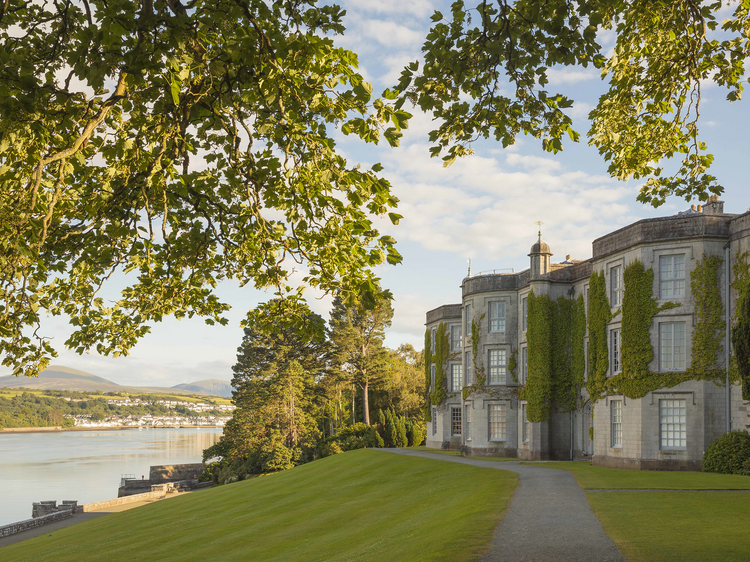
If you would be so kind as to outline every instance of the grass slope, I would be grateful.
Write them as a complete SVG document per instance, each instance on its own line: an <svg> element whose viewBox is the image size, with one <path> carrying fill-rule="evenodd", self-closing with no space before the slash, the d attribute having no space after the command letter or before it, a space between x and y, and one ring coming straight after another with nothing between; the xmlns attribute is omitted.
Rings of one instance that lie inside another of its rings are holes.
<svg viewBox="0 0 750 562"><path fill-rule="evenodd" d="M750 494L737 492L588 492L586 496L608 535L613 539L627 560L655 562L699 562L710 561L733 562L747 562L750 558Z"/></svg>
<svg viewBox="0 0 750 562"><path fill-rule="evenodd" d="M546 462L544 463L522 463L546 468L567 470L573 473L579 485L584 489L696 489L750 489L750 477L746 476L688 471L641 471L599 467L593 466L589 463L577 462Z"/></svg>
<svg viewBox="0 0 750 562"><path fill-rule="evenodd" d="M287 561L339 560L343 561L386 560L472 560L488 546L494 529L516 488L517 476L510 472L359 449L323 459L280 473L183 496L92 520L1 549L4 562L23 560L92 561L148 560L171 561L240 560Z"/></svg>

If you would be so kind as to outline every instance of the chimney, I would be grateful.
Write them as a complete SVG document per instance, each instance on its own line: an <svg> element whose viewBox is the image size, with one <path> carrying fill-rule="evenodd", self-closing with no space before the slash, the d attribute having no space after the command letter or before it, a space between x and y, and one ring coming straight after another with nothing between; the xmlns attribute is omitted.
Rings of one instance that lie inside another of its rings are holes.
<svg viewBox="0 0 750 562"><path fill-rule="evenodd" d="M704 214L709 215L720 215L724 213L723 206L724 202L719 200L717 195L713 195L708 198L706 203L703 208Z"/></svg>
<svg viewBox="0 0 750 562"><path fill-rule="evenodd" d="M702 205L698 205L697 207L697 211L700 213L703 213L703 207Z"/></svg>
<svg viewBox="0 0 750 562"><path fill-rule="evenodd" d="M695 211L696 210L696 206L697 205L693 204L691 205L691 209Z"/></svg>

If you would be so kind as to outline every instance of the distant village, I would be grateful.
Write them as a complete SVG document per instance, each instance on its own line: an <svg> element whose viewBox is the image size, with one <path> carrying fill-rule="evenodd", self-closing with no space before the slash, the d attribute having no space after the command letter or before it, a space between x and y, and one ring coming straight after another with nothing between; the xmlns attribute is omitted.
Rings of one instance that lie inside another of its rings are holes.
<svg viewBox="0 0 750 562"><path fill-rule="evenodd" d="M209 404L201 402L191 402L175 400L144 400L132 397L106 399L107 404L112 406L133 407L152 405L160 405L167 408L191 413L186 415L120 414L106 415L103 420L94 414L66 414L65 417L73 419L75 427L164 427L189 426L222 427L231 419L235 406L231 404ZM67 402L76 402L82 399L63 397ZM195 413L206 413L206 415L190 415ZM228 415L216 415L220 412Z"/></svg>

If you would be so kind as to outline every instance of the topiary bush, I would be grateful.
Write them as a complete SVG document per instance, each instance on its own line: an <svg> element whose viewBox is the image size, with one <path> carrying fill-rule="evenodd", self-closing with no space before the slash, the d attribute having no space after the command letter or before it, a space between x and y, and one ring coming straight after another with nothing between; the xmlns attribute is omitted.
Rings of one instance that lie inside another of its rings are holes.
<svg viewBox="0 0 750 562"><path fill-rule="evenodd" d="M714 441L704 453L702 464L702 471L730 474L743 474L750 475L750 434L746 431L730 431Z"/></svg>

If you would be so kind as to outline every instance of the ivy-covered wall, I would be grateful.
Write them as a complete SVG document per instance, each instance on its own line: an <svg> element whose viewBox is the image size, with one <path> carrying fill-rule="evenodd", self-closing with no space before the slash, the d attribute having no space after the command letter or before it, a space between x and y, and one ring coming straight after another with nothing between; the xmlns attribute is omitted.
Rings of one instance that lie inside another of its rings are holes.
<svg viewBox="0 0 750 562"><path fill-rule="evenodd" d="M431 330L427 329L425 332L424 357L425 381L425 392L424 415L425 422L432 422L432 411L430 401L431 371L432 353Z"/></svg>
<svg viewBox="0 0 750 562"><path fill-rule="evenodd" d="M429 405L440 405L447 397L447 361L451 358L450 349L449 334L445 323L441 322L437 328L435 342L435 347L431 357L432 363L436 365L435 378L435 384L433 390L429 396Z"/></svg>
<svg viewBox="0 0 750 562"><path fill-rule="evenodd" d="M750 263L747 253L740 254L734 264L734 280L731 286L737 293L734 324L732 328L731 336L734 353L734 375L740 380L742 388L742 396L744 400L750 400Z"/></svg>
<svg viewBox="0 0 750 562"><path fill-rule="evenodd" d="M532 290L528 297L527 351L528 377L525 386L519 391L519 397L527 401L527 417L531 422L548 421L553 408L558 411L570 411L576 408L580 389L582 387L585 364L583 358L583 339L585 335L585 321L584 302L582 296L575 300L561 296L555 302L547 296L535 296Z"/></svg>
<svg viewBox="0 0 750 562"><path fill-rule="evenodd" d="M588 307L588 368L587 389L592 400L595 401L603 395L607 382L606 376L609 365L609 354L607 338L607 326L612 318L611 307L607 297L604 271L592 273L589 284Z"/></svg>

